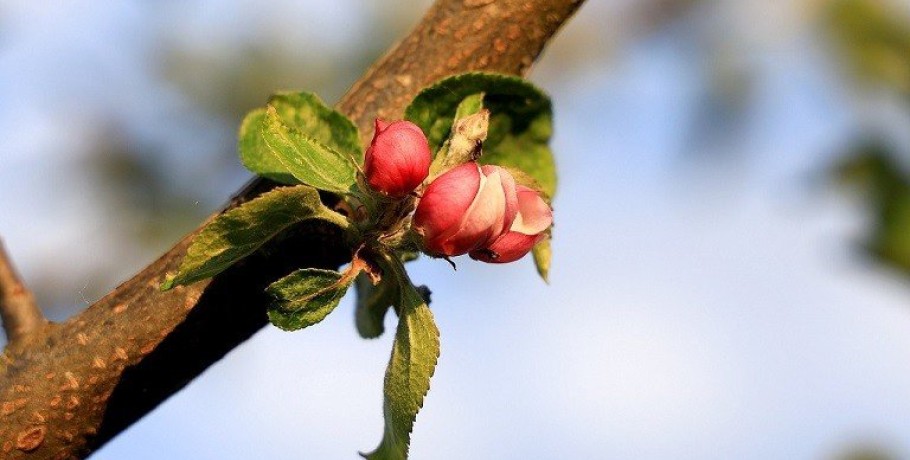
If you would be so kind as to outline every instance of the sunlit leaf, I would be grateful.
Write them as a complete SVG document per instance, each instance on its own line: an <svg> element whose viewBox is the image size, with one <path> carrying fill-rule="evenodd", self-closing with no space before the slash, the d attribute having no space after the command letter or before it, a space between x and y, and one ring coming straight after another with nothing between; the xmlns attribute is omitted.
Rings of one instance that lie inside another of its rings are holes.
<svg viewBox="0 0 910 460"><path fill-rule="evenodd" d="M304 135L340 153L355 159L358 163L362 163L363 150L356 125L348 118L327 106L316 95L306 92L290 92L273 95L267 104L274 108L282 123ZM239 147L241 160L246 167L257 174L281 183L292 184L300 183L285 167L268 147L263 136L263 132L267 125L267 112L265 107L251 111L244 119L239 130Z"/></svg>
<svg viewBox="0 0 910 460"><path fill-rule="evenodd" d="M226 269L239 260L247 256L278 234L293 225L309 219L319 219L347 228L347 219L322 205L317 190L307 186L276 188L250 201L219 215L195 236L176 274L168 278L161 289L169 289L176 285L185 285L214 276Z"/></svg>
<svg viewBox="0 0 910 460"><path fill-rule="evenodd" d="M393 345L392 353L385 377L384 392L384 405L385 427L383 438L378 448L370 454L361 454L369 460L404 460L408 456L410 436L417 414L422 407L425 396L429 390L430 383L439 355L439 333L428 305L404 274L401 287L400 306L401 312Z"/></svg>

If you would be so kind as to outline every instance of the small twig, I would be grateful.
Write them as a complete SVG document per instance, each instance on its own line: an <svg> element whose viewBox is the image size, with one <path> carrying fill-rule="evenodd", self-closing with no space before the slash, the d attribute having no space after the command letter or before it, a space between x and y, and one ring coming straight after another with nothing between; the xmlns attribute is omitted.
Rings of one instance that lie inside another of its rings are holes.
<svg viewBox="0 0 910 460"><path fill-rule="evenodd" d="M0 240L0 315L7 338L10 344L22 341L26 336L45 325L47 321L36 303L32 294L26 287L16 272L11 260Z"/></svg>

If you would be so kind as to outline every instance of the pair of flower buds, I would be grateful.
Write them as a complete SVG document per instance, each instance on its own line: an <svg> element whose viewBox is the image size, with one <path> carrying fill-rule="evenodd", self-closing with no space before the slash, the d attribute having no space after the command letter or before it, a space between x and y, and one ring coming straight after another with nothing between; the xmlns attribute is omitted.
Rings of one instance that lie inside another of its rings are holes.
<svg viewBox="0 0 910 460"><path fill-rule="evenodd" d="M413 228L421 237L425 252L437 256L454 256L469 254L471 258L492 263L508 263L519 259L531 251L534 245L546 237L546 230L552 225L552 210L537 191L517 183L510 172L496 165L481 166L472 160L445 172L432 181L422 193L413 218ZM426 137L418 126L408 121L386 122L376 119L374 138L365 154L364 172L367 182L372 189L390 198L401 199L416 190L428 177L431 161L431 155Z"/></svg>

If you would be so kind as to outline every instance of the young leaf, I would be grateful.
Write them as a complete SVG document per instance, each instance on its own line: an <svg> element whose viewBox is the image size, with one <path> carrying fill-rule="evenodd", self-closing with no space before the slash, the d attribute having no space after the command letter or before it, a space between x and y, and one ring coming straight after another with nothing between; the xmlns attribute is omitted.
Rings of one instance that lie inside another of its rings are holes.
<svg viewBox="0 0 910 460"><path fill-rule="evenodd" d="M488 136L484 144L484 155L480 158L481 163L517 167L533 177L541 185L543 192L552 197L556 187L556 174L553 156L548 144L552 131L551 123L552 111L550 100L542 91L521 78L491 73L467 73L442 80L420 92L405 111L405 117L422 128L427 135L432 149L437 150L448 137L460 104L465 103L465 109L475 103L478 93L483 93L483 106L491 111L491 117Z"/></svg>
<svg viewBox="0 0 910 460"><path fill-rule="evenodd" d="M238 136L238 142L241 162L247 169L256 174L282 184L295 185L301 182L289 173L265 142L262 134L265 129L267 118L265 108L259 108L247 113L240 126Z"/></svg>
<svg viewBox="0 0 910 460"><path fill-rule="evenodd" d="M389 309L398 302L399 295L397 285L394 281L384 281L374 286L367 276L362 274L355 281L355 287L357 291L355 317L356 328L362 338L377 338L384 332L384 319Z"/></svg>
<svg viewBox="0 0 910 460"><path fill-rule="evenodd" d="M185 285L216 275L253 252L280 232L293 225L308 219L322 219L344 228L348 227L347 219L324 206L316 190L307 186L277 188L218 216L195 236L176 274L166 280L160 288L167 290L176 285Z"/></svg>
<svg viewBox="0 0 910 460"><path fill-rule="evenodd" d="M296 93L280 93L273 96L269 102L284 124L340 153L354 158L358 163L362 163L363 151L356 125L342 114L328 107L314 94L303 92ZM265 107L251 111L244 119L239 130L239 147L241 160L246 168L257 174L285 184L296 184L300 183L281 163L267 145L263 136L267 115Z"/></svg>
<svg viewBox="0 0 910 460"><path fill-rule="evenodd" d="M451 135L436 154L430 168L430 176L431 180L448 170L470 161L474 161L481 153L481 147L487 136L490 112L481 108L479 112L463 116L456 117L452 129Z"/></svg>
<svg viewBox="0 0 910 460"><path fill-rule="evenodd" d="M458 104L453 121L458 120L477 113L483 108L483 101L484 93L481 92L467 96Z"/></svg>
<svg viewBox="0 0 910 460"><path fill-rule="evenodd" d="M370 454L360 454L370 460L405 460L408 456L410 436L416 416L429 389L430 382L439 356L439 333L428 305L404 274L401 278L401 312L393 346L391 358L385 375L384 402L385 429L383 438L377 449ZM402 274L404 269L399 265Z"/></svg>
<svg viewBox="0 0 910 460"><path fill-rule="evenodd" d="M311 269L298 270L270 285L266 291L276 299L269 307L268 316L273 325L287 331L298 330L320 322L336 307L363 266L356 264L360 261L356 258L351 267L344 274L333 270Z"/></svg>
<svg viewBox="0 0 910 460"><path fill-rule="evenodd" d="M283 122L275 107L269 106L266 110L265 120L261 126L264 143L276 161L282 165L285 171L302 183L327 191L343 194L348 192L355 182L357 170L353 159L290 127Z"/></svg>
<svg viewBox="0 0 910 460"><path fill-rule="evenodd" d="M273 95L268 104L274 107L279 116L288 126L338 152L354 158L361 164L364 152L357 127L349 118L327 106L315 94L304 92L285 92Z"/></svg>

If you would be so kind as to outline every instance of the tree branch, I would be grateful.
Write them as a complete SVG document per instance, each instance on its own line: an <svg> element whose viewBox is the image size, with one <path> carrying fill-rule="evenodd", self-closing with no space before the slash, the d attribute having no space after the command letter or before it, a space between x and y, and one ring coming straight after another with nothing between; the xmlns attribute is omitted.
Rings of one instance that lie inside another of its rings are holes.
<svg viewBox="0 0 910 460"><path fill-rule="evenodd" d="M24 343L30 334L40 329L48 323L36 303L32 294L21 280L15 269L11 259L0 240L0 318L10 346L18 346Z"/></svg>
<svg viewBox="0 0 910 460"><path fill-rule="evenodd" d="M329 228L310 225L297 229L211 280L161 293L158 287L165 274L176 269L197 229L134 277L75 317L53 328L46 328L29 339L29 347L7 349L0 365L0 449L2 458L67 459L85 457L165 400L266 324L264 287L271 281L299 267L335 268L351 258L339 235ZM336 107L354 119L368 144L373 117L401 118L405 105L422 88L448 75L479 69L519 75L527 71L547 42L580 5L582 0L438 0L414 30L365 73ZM233 198L229 207L251 199L274 185L264 180L255 180Z"/></svg>

